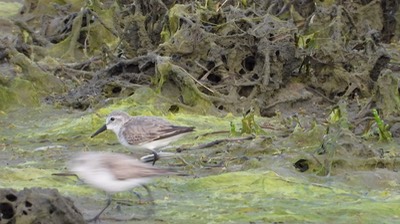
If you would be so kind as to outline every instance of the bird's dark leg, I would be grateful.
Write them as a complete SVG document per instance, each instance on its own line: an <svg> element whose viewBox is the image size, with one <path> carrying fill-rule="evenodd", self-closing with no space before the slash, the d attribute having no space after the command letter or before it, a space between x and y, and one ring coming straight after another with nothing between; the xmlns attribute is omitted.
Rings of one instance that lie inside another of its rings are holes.
<svg viewBox="0 0 400 224"><path fill-rule="evenodd" d="M134 191L131 192L136 195L139 200L139 203L142 203L142 197L138 192Z"/></svg>
<svg viewBox="0 0 400 224"><path fill-rule="evenodd" d="M145 188L148 194L149 199L151 203L151 207L147 212L146 216L148 217L154 214L154 208L155 202L154 204L154 199L150 190L147 185L140 185L144 188Z"/></svg>
<svg viewBox="0 0 400 224"><path fill-rule="evenodd" d="M144 200L143 201L142 194L141 196L138 192L132 191L131 192L136 195L139 200L139 203L142 204L149 202L152 202L150 203L154 204L154 200L151 193L150 189L145 185L140 185L144 188L145 188L148 194L148 199Z"/></svg>
<svg viewBox="0 0 400 224"><path fill-rule="evenodd" d="M152 162L153 167L155 163L155 162L160 159L160 155L159 157L158 152L152 149L150 149L152 154L153 155L147 155L142 157L140 160L146 163Z"/></svg>
<svg viewBox="0 0 400 224"><path fill-rule="evenodd" d="M152 150L153 154L153 161L152 165L154 166L156 161L160 159L159 158L158 153L154 150Z"/></svg>
<svg viewBox="0 0 400 224"><path fill-rule="evenodd" d="M104 212L106 208L108 208L112 201L112 195L107 193L107 197L106 206L93 218L85 221L90 222L97 222L99 219L100 215Z"/></svg>
<svg viewBox="0 0 400 224"><path fill-rule="evenodd" d="M147 211L146 216L141 218L135 216L137 215L133 214L128 218L113 218L110 220L121 221L128 221L137 220L141 220L145 219L154 214L154 210L153 208L154 204L154 200L151 193L150 189L145 185L140 185L144 188L145 188L148 194L148 196L150 199L152 206L152 208L151 209ZM139 197L138 195L139 199L142 199Z"/></svg>
<svg viewBox="0 0 400 224"><path fill-rule="evenodd" d="M144 188L145 188L148 194L148 196L150 200L152 203L153 205L154 203L154 197L153 199L152 194L150 190L147 185L140 185Z"/></svg>

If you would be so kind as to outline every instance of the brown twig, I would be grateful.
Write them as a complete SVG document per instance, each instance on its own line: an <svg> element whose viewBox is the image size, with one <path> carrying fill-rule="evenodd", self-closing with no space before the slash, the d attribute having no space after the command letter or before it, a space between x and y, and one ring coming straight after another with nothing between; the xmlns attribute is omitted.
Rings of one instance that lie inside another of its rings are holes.
<svg viewBox="0 0 400 224"><path fill-rule="evenodd" d="M48 46L52 43L45 38L33 31L30 26L23 21L19 20L14 20L14 24L17 26L22 30L26 31L31 36L33 40L41 46Z"/></svg>
<svg viewBox="0 0 400 224"><path fill-rule="evenodd" d="M73 176L77 178L79 178L78 175L77 175L73 173L53 173L50 175L57 176Z"/></svg>
<svg viewBox="0 0 400 224"><path fill-rule="evenodd" d="M307 85L306 90L311 92L321 97L330 103L334 104L338 102L334 102L336 101L330 99L322 93L315 89L311 87L308 87Z"/></svg>
<svg viewBox="0 0 400 224"><path fill-rule="evenodd" d="M215 131L213 132L209 132L196 136L195 139L199 139L198 138L207 136L217 134L222 134L229 133L229 131Z"/></svg>
<svg viewBox="0 0 400 224"><path fill-rule="evenodd" d="M97 13L91 10L88 12L93 15L102 26L110 32L116 37L119 37L118 33L114 30L106 25L101 18Z"/></svg>

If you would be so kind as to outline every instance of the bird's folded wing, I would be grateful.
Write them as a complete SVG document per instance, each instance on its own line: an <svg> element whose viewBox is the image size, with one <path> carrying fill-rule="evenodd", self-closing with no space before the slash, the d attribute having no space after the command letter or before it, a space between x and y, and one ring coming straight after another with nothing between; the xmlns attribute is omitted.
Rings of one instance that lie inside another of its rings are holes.
<svg viewBox="0 0 400 224"><path fill-rule="evenodd" d="M138 178L149 178L162 175L167 173L170 171L159 168L150 166L139 161L134 158L131 158L127 156L123 156L116 154L111 156L114 158L109 158L103 161L104 166L108 167L115 177L116 179L121 180L131 179Z"/></svg>

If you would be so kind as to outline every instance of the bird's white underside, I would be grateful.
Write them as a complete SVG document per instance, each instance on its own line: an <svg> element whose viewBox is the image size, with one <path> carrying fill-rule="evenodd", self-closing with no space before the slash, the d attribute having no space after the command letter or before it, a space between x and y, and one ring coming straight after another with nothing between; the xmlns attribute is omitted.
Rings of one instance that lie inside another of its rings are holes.
<svg viewBox="0 0 400 224"><path fill-rule="evenodd" d="M137 145L130 145L126 140L124 136L120 133L118 135L119 142L123 145L131 149L147 149L153 151L156 149L159 149L164 147L168 145L172 142L176 141L180 138L189 133L184 133L169 137L170 138L166 138L154 141L149 142L145 142Z"/></svg>
<svg viewBox="0 0 400 224"><path fill-rule="evenodd" d="M75 164L70 167L71 171L75 173L86 183L110 193L125 191L129 190L135 187L148 183L150 180L150 178L133 178L122 180L116 179L112 172L111 168L102 166L101 162L95 161L97 159L93 157L93 160L87 163L83 163Z"/></svg>

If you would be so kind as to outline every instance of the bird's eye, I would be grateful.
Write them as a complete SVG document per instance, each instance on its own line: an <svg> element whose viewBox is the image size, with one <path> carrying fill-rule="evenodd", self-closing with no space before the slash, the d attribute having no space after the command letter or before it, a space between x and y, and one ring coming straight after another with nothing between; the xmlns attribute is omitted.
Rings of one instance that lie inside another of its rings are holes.
<svg viewBox="0 0 400 224"><path fill-rule="evenodd" d="M110 121L114 121L115 119L116 118L112 117L111 116Z"/></svg>

